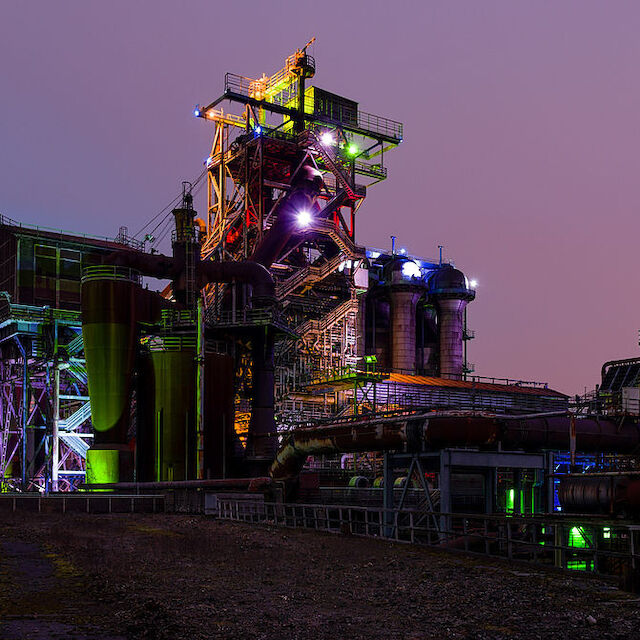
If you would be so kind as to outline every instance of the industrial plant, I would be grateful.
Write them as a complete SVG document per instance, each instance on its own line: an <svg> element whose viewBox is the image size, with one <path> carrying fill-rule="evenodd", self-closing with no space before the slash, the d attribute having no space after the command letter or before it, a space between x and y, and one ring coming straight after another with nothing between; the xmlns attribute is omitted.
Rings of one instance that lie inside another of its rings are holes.
<svg viewBox="0 0 640 640"><path fill-rule="evenodd" d="M113 240L40 227L2 217L0 228L0 499L17 511L36 500L50 509L122 512L147 509L203 513L234 520L347 532L618 576L632 589L640 586L640 358L604 363L599 387L583 397L570 397L541 382L476 376L467 349L475 335L467 320L469 305L482 304L475 282L443 256L411 256L391 239L386 249L359 245L357 230L367 225L365 198L372 187L387 178L387 154L402 152L403 124L361 110L358 102L312 85L317 63L307 51L310 43L287 57L280 71L254 79L227 72L219 97L200 102L193 111L211 145L202 175L183 184L177 199L133 237L124 226ZM206 188L206 210L196 211L193 196ZM170 233L171 249L160 253L161 240Z"/></svg>

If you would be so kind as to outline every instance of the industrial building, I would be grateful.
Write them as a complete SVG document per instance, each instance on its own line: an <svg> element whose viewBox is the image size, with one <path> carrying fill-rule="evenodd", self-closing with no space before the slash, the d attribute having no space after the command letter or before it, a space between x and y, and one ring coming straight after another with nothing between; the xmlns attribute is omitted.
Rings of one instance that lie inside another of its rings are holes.
<svg viewBox="0 0 640 640"><path fill-rule="evenodd" d="M455 513L547 514L555 511L558 467L567 459L569 468L559 494L564 511L615 513L621 503L632 518L640 503L635 463L640 441L638 381L640 360L606 365L598 392L578 404L543 383L473 376L466 345L475 335L467 325L467 306L476 299L475 285L452 263L408 255L403 250L367 248L358 243L356 229L367 224L364 202L369 188L387 178L386 155L403 142L403 124L361 111L358 102L310 85L316 66L306 47L288 57L279 72L256 79L227 73L220 97L193 110L212 130L213 143L202 176L192 184L184 183L180 202L159 224L172 225L172 255L153 252L153 228L144 229L145 241L131 239L123 228L114 241L33 228L2 219L0 335L2 386L1 404L0 481L4 492L60 492L74 489L160 491L178 487L196 492L233 487L266 487L265 502L373 505L393 512L409 506L440 533L451 534ZM201 217L193 207L193 190L206 183L208 207ZM145 277L170 281L161 293L144 287ZM601 475L576 474L587 466Z"/></svg>

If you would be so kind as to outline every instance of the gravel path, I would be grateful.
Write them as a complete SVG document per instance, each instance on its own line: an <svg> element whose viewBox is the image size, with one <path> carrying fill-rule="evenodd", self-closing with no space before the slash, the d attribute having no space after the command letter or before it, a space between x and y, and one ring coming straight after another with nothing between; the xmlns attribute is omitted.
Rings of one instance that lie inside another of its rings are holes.
<svg viewBox="0 0 640 640"><path fill-rule="evenodd" d="M569 575L368 539L215 521L202 517L151 515L102 516L88 515L15 515L0 524L0 637L9 640L16 638L134 638L173 639L236 638L259 639L486 639L623 639L640 637L640 600L605 583L579 574Z"/></svg>

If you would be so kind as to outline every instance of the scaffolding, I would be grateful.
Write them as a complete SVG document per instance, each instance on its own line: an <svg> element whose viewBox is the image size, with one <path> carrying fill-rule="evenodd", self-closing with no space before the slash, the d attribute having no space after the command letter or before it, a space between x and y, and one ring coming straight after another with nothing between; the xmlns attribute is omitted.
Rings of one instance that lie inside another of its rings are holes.
<svg viewBox="0 0 640 640"><path fill-rule="evenodd" d="M0 415L3 421L0 436L0 491L67 491L75 489L84 480L86 453L93 435L90 422L91 416L79 312L13 304L5 297L0 314Z"/></svg>
<svg viewBox="0 0 640 640"><path fill-rule="evenodd" d="M362 354L361 299L366 290L365 250L356 243L356 216L370 186L386 178L385 155L403 141L402 123L361 111L357 102L306 84L315 74L315 60L307 51L313 40L287 57L282 68L271 75L252 78L226 73L223 94L205 107L197 106L193 114L215 125L211 151L206 163L208 191L206 234L201 253L204 259L250 260L278 218L279 206L291 189L291 179L304 164L312 167L322 175L323 185L319 200L320 212L312 218L299 241L282 249L270 269L276 280L276 293L281 311L281 321L293 331L282 331L275 345L277 414L281 424L302 421L327 413L329 406L302 400L306 383L319 374L327 374L345 367L355 368ZM236 310L240 302L233 298L232 313L223 311L222 302L230 287L213 286L206 297L207 318L219 326L247 315ZM341 407L332 403L330 411L339 411Z"/></svg>

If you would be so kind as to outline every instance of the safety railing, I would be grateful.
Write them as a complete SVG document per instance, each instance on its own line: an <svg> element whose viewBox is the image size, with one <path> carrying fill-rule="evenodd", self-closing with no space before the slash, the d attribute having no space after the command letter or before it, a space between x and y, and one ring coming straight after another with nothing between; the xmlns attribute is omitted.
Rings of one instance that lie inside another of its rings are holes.
<svg viewBox="0 0 640 640"><path fill-rule="evenodd" d="M163 495L131 495L81 494L65 493L61 494L45 495L38 493L16 493L12 494L0 494L0 513L9 511L13 512L22 511L46 513L149 513L164 512L164 505L165 499Z"/></svg>
<svg viewBox="0 0 640 640"><path fill-rule="evenodd" d="M342 104L341 119L336 120L316 110L314 97L310 95L304 97L304 107L305 113L309 119L316 119L322 122L334 122L347 129L360 131L365 135L378 135L392 139L398 143L403 141L403 127L402 123L383 117L353 109L353 113L349 113L348 105ZM225 92L259 100L265 96L265 101L282 106L297 108L291 104L296 96L296 91L278 92L286 94L287 98L286 104L282 99L275 100L269 99L269 95L263 96L256 89L255 80L232 73L225 73Z"/></svg>
<svg viewBox="0 0 640 640"><path fill-rule="evenodd" d="M140 284L142 281L142 277L139 271L127 267L115 265L94 265L83 268L82 282L101 279L122 280L128 280Z"/></svg>
<svg viewBox="0 0 640 640"><path fill-rule="evenodd" d="M28 305L14 304L4 305L0 314L0 321L13 320L17 320L37 323L57 320L80 325L81 315L80 311L76 311L55 309L46 306L40 307Z"/></svg>
<svg viewBox="0 0 640 640"><path fill-rule="evenodd" d="M40 225L29 224L16 221L5 215L0 214L0 225L4 225L23 229L29 231L40 232L44 232L61 237L66 236L91 240L96 240L110 243L121 244L125 244L128 246L138 246L140 242L128 237L126 242L122 242L119 237L113 238L106 237L72 231L67 231L57 228Z"/></svg>
<svg viewBox="0 0 640 640"><path fill-rule="evenodd" d="M573 570L578 570L618 577L635 574L637 578L640 567L640 526L600 520L583 521L566 517L489 515L429 512L418 510L396 510L373 507L333 504L295 504L240 501L218 496L218 518L249 523L260 523L293 528L306 528L321 531L387 539L397 542L419 544L447 550L459 550L493 557Z"/></svg>

